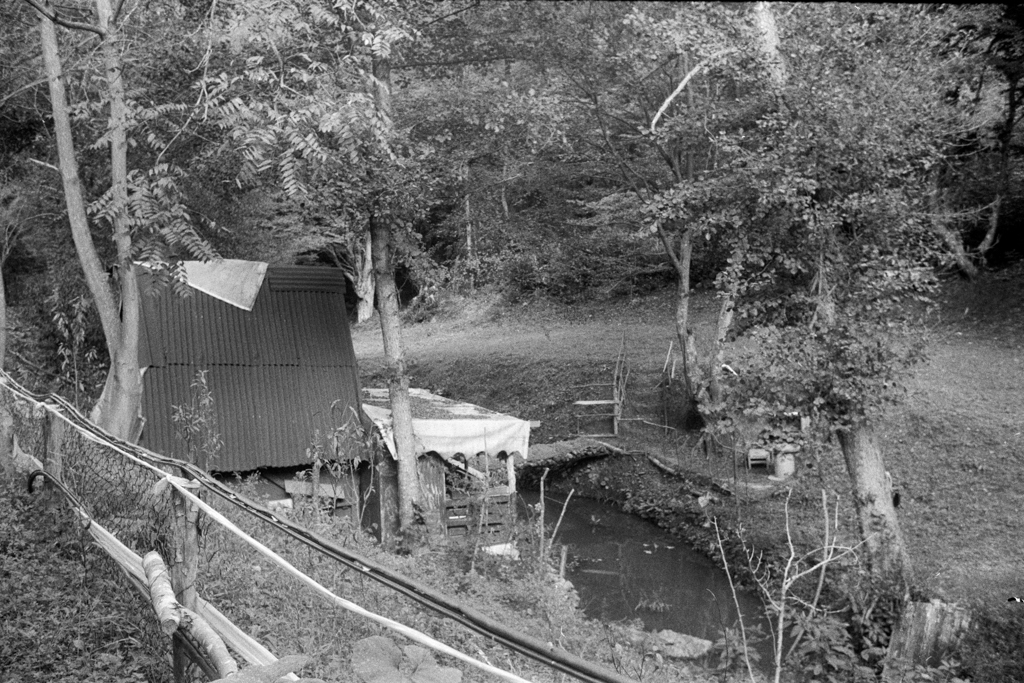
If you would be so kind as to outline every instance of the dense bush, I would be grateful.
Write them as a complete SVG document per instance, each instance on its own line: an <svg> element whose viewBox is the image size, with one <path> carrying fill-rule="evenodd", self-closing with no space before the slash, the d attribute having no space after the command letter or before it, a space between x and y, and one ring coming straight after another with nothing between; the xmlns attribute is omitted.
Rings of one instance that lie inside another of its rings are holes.
<svg viewBox="0 0 1024 683"><path fill-rule="evenodd" d="M570 303L594 296L636 295L662 288L674 280L674 274L669 264L663 261L659 252L652 252L647 244L612 236L602 235L551 243L545 248L509 251L499 259L498 284L509 299L515 301L538 295L551 297Z"/></svg>

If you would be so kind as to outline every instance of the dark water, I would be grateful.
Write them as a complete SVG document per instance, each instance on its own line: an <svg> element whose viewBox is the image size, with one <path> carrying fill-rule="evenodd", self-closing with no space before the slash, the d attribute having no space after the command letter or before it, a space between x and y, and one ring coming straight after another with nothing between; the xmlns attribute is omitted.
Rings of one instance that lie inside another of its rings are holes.
<svg viewBox="0 0 1024 683"><path fill-rule="evenodd" d="M554 546L568 545L566 576L576 587L584 611L588 616L605 621L641 619L647 630L669 629L714 641L721 636L723 625L733 627L737 621L736 608L726 574L706 557L695 552L651 522L622 512L610 505L573 496L554 540ZM739 592L738 596L746 627L763 622L760 599L748 593ZM546 502L546 522L551 525L556 524L565 496L548 494ZM539 499L537 492L520 492L525 502L535 506Z"/></svg>

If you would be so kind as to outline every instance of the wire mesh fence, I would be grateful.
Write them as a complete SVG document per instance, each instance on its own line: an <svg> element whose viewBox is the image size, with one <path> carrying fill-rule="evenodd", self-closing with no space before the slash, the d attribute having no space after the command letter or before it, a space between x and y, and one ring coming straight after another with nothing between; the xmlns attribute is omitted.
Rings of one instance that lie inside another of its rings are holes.
<svg viewBox="0 0 1024 683"><path fill-rule="evenodd" d="M44 397L31 394L9 380L0 381L0 428L4 443L15 457L35 459L31 466L44 468L62 486L59 491L52 482L35 483L48 488L47 498L70 504L61 512L62 522L68 528L77 528L81 543L84 570L104 573L122 584L124 598L134 606L125 612L137 616L136 637L151 652L170 652L170 639L160 631L146 598L135 590L114 559L102 552L86 552L91 540L86 530L89 524L96 524L108 530L130 549L140 555L155 549L166 558L172 551L163 530L168 528L172 512L169 497L157 495L154 488L162 476L160 472L127 458L75 423L85 420L67 406L53 403L54 397ZM199 667L190 667L192 680L203 680Z"/></svg>

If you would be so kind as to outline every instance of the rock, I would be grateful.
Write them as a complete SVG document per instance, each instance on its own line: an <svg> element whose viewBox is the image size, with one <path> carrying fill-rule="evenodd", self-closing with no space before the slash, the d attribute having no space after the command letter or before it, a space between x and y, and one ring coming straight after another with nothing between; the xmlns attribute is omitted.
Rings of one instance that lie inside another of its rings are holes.
<svg viewBox="0 0 1024 683"><path fill-rule="evenodd" d="M711 641L665 629L655 634L663 655L669 657L679 659L697 659L708 653L713 646Z"/></svg>

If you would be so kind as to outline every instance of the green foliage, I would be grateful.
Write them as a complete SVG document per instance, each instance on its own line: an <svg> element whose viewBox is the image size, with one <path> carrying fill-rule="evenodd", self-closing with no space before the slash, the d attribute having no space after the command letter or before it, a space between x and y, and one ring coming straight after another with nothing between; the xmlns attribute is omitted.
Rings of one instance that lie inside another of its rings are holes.
<svg viewBox="0 0 1024 683"><path fill-rule="evenodd" d="M327 508L330 514L335 514L341 501L335 489L321 486L321 476L325 471L336 481L347 481L355 477L361 464L369 461L372 453L381 456L386 452L378 430L367 430L355 414L338 415L336 404L331 407L332 414L340 424L325 434L316 429L306 453L312 467L299 473L299 477L312 484L312 500L317 501L328 496L328 490L332 499ZM354 505L354 518L362 527L369 498L377 491L376 468L370 467L369 480L361 496L355 496L356 500L345 500L345 504ZM318 517L323 510L319 503L312 507Z"/></svg>
<svg viewBox="0 0 1024 683"><path fill-rule="evenodd" d="M753 646L769 637L764 633L761 624L746 627L746 635L747 647L744 649L743 638L738 625L724 628L720 637L716 639L709 653L710 660L715 668L721 671L746 671L746 661L748 657L754 666L760 662L760 654Z"/></svg>
<svg viewBox="0 0 1024 683"><path fill-rule="evenodd" d="M810 680L832 683L843 683L855 681L875 681L874 670L860 662L853 646L848 624L836 614L814 610L794 612L788 621L794 636L800 635L800 644L793 653L790 665L800 670Z"/></svg>
<svg viewBox="0 0 1024 683"><path fill-rule="evenodd" d="M131 231L134 257L138 260L160 266L182 259L195 259L206 261L218 258L216 253L194 227L194 218L185 205L179 185L185 175L182 169L166 164L158 164L145 171L132 169L128 175L128 194L127 221ZM110 190L91 204L88 211L96 217L111 221L116 210ZM208 228L214 228L213 224L208 224Z"/></svg>
<svg viewBox="0 0 1024 683"><path fill-rule="evenodd" d="M663 287L671 276L667 265L651 257L651 251L643 241L606 233L559 240L546 249L515 249L494 258L503 291L512 302L538 295L547 296L571 303L587 298L606 297L616 294L638 295Z"/></svg>
<svg viewBox="0 0 1024 683"><path fill-rule="evenodd" d="M904 391L901 381L908 367L920 358L923 350L923 338L906 326L876 326L857 321L825 330L808 332L797 327L783 328L767 325L750 331L751 349L743 353L734 367L739 374L729 379L725 402L747 414L762 417L773 417L796 411L813 417L827 416L830 423L839 426L864 416L879 417L884 406L902 398Z"/></svg>
<svg viewBox="0 0 1024 683"><path fill-rule="evenodd" d="M462 679L462 672L456 668L438 666L431 651L415 645L408 645L400 650L390 638L382 636L373 636L354 642L352 652L352 666L357 676L365 683L460 683Z"/></svg>
<svg viewBox="0 0 1024 683"><path fill-rule="evenodd" d="M96 328L91 300L85 295L72 296L68 298L67 292L62 288L54 286L51 296L47 299L57 336L57 351L60 361L59 367L61 375L71 385L74 405L79 406L92 395L100 381L95 374L95 364L100 355L94 340L89 338L90 334Z"/></svg>
<svg viewBox="0 0 1024 683"><path fill-rule="evenodd" d="M190 401L186 404L172 407L172 417L176 437L184 443L186 459L207 471L216 466L220 451L224 445L217 430L216 413L214 407L214 399L207 383L207 370L198 370L190 386Z"/></svg>

